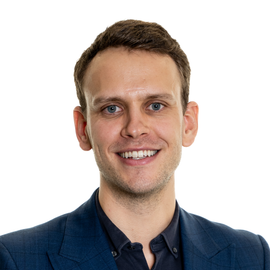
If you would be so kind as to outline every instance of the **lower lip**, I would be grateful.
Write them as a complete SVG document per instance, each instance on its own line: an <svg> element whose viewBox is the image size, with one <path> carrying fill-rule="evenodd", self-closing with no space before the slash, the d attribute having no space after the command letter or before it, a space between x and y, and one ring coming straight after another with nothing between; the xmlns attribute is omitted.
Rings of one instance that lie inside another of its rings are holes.
<svg viewBox="0 0 270 270"><path fill-rule="evenodd" d="M132 158L123 158L117 154L116 154L120 160L120 161L126 165L131 166L140 166L148 164L154 160L158 155L160 151L159 150L156 154L150 157L148 157L141 159L137 160Z"/></svg>

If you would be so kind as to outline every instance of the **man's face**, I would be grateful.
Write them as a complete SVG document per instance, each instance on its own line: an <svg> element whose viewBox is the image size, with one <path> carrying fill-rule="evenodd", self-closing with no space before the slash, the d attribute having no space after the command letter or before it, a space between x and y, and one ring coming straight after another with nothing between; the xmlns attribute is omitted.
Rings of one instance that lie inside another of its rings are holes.
<svg viewBox="0 0 270 270"><path fill-rule="evenodd" d="M173 180L174 172L180 161L183 129L183 115L180 96L181 86L180 76L175 63L169 56L156 54L143 51L128 51L123 48L110 48L96 55L86 72L84 80L84 89L87 101L87 124L86 129L101 175L101 181L112 188L116 188L134 195L150 194L163 188L168 182Z"/></svg>

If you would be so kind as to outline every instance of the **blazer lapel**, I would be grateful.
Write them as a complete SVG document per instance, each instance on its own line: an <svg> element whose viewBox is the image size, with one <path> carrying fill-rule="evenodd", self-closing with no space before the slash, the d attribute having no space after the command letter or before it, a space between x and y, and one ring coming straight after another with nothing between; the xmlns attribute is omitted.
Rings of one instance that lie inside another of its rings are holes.
<svg viewBox="0 0 270 270"><path fill-rule="evenodd" d="M85 269L90 270L90 269L109 270L117 270L117 268L107 242L106 237L102 229L96 212L95 199L96 191L89 200L75 211L69 214L66 225L65 232L61 248L59 253L48 253L49 258L54 270L81 270Z"/></svg>
<svg viewBox="0 0 270 270"><path fill-rule="evenodd" d="M184 268L186 270L212 270L216 269L223 270L231 270L235 269L235 244L226 242L226 238L220 235L219 231L215 231L213 223L210 222L196 216L189 214L182 209L180 209L180 215L181 237L183 254Z"/></svg>

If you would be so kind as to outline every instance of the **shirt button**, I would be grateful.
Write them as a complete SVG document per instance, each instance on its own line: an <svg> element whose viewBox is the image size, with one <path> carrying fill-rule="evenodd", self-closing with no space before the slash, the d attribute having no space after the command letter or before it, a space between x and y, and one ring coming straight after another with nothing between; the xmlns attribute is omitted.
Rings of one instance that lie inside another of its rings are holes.
<svg viewBox="0 0 270 270"><path fill-rule="evenodd" d="M115 251L111 251L111 252L114 258L115 257L117 256L117 252Z"/></svg>
<svg viewBox="0 0 270 270"><path fill-rule="evenodd" d="M131 245L129 246L128 247L129 250L134 250L135 248L135 246Z"/></svg>
<svg viewBox="0 0 270 270"><path fill-rule="evenodd" d="M177 248L174 247L172 250L174 251L172 252L176 254L177 252Z"/></svg>

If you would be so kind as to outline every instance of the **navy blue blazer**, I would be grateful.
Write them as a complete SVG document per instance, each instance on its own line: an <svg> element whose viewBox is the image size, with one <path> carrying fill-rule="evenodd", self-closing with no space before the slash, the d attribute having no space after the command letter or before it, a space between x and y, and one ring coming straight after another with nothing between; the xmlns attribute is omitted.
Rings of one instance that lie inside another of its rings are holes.
<svg viewBox="0 0 270 270"><path fill-rule="evenodd" d="M0 270L93 270L118 270L108 245L105 234L102 229L97 215L95 203L95 197L93 194L92 197L75 211L33 228L11 233L0 237ZM257 270L270 270L270 253L269 248L265 240L261 237L245 231L238 231L221 224L211 222L198 216L189 214L180 208L180 219L184 266L184 270L231 270L236 269Z"/></svg>

